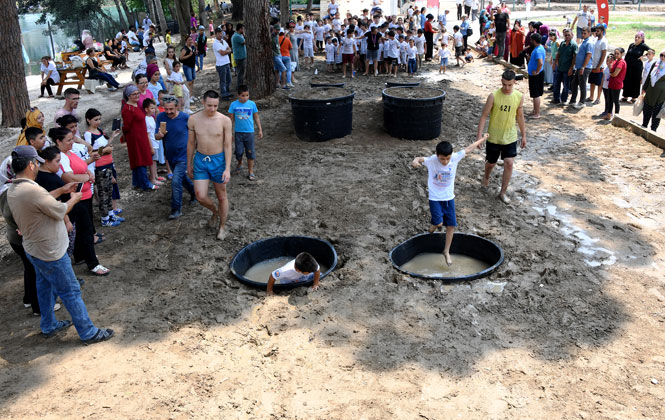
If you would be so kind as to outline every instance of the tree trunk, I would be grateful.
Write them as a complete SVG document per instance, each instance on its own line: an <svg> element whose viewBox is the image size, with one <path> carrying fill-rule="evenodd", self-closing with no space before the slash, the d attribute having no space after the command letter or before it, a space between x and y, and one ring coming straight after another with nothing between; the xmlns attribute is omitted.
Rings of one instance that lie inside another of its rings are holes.
<svg viewBox="0 0 665 420"><path fill-rule="evenodd" d="M232 20L237 21L243 20L244 11L243 10L244 4L244 0L232 0Z"/></svg>
<svg viewBox="0 0 665 420"><path fill-rule="evenodd" d="M152 22L155 23L157 22L154 6L153 0L145 0L145 2L147 6L147 12L149 15Z"/></svg>
<svg viewBox="0 0 665 420"><path fill-rule="evenodd" d="M279 4L280 14L280 23L282 27L286 26L290 19L289 6L289 0L280 0Z"/></svg>
<svg viewBox="0 0 665 420"><path fill-rule="evenodd" d="M245 14L254 18L246 20L245 25L246 29L245 32L247 51L247 56L246 77L252 97L259 98L271 95L275 90L275 85L271 44L271 34L269 22L269 7L268 0L244 0Z"/></svg>
<svg viewBox="0 0 665 420"><path fill-rule="evenodd" d="M199 14L199 24L204 26L205 27L207 26L207 22L208 18L207 17L207 13L205 10L206 5L204 0L198 0Z"/></svg>
<svg viewBox="0 0 665 420"><path fill-rule="evenodd" d="M126 15L129 27L130 26L134 26L134 19L127 4L126 0L119 0Z"/></svg>
<svg viewBox="0 0 665 420"><path fill-rule="evenodd" d="M180 45L184 46L189 33L189 21L191 12L189 0L175 0L176 10L177 8L178 21L180 33Z"/></svg>
<svg viewBox="0 0 665 420"><path fill-rule="evenodd" d="M159 31L158 31L160 35L163 35L167 29L167 24L162 4L161 0L154 0L155 2L155 10L157 15L156 17L159 27Z"/></svg>
<svg viewBox="0 0 665 420"><path fill-rule="evenodd" d="M313 0L308 0L307 5L305 12L305 14L307 14L311 13L313 4Z"/></svg>
<svg viewBox="0 0 665 420"><path fill-rule="evenodd" d="M120 23L122 28L127 29L129 26L123 14L123 11L118 0L114 0L115 5L117 9Z"/></svg>
<svg viewBox="0 0 665 420"><path fill-rule="evenodd" d="M0 108L2 112L2 119L1 126L6 127L20 127L20 122L30 105L25 77L21 38L21 31L18 18L17 3L13 0L0 0L0 19L3 23L0 27L0 39L4 40L0 44Z"/></svg>

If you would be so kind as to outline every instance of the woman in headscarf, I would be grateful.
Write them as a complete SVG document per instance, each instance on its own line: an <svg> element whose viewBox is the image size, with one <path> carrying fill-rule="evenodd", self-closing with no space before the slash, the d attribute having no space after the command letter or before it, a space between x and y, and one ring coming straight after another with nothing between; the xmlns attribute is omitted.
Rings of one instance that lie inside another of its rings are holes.
<svg viewBox="0 0 665 420"><path fill-rule="evenodd" d="M150 141L148 137L145 119L145 113L138 105L138 101L141 94L137 85L128 85L124 90L123 94L124 102L121 114L123 122L122 128L127 148L130 166L132 170L132 182L133 186L144 190L153 190L159 188L148 181L147 168L152 165L152 157ZM148 81L145 76L142 76L144 80Z"/></svg>
<svg viewBox="0 0 665 420"><path fill-rule="evenodd" d="M643 68L642 56L650 49L645 43L645 37L644 32L638 31L635 36L635 42L630 44L625 56L627 67L626 75L624 80L623 95L622 101L627 101L630 97L632 103L639 96L641 79Z"/></svg>
<svg viewBox="0 0 665 420"><path fill-rule="evenodd" d="M649 73L643 86L644 103L643 108L643 122L642 126L646 128L651 119L651 130L656 131L659 125L660 119L656 117L663 107L665 103L665 50L660 52L659 61L653 64ZM624 88L625 90L625 81Z"/></svg>
<svg viewBox="0 0 665 420"><path fill-rule="evenodd" d="M31 127L36 127L43 131L43 125L45 118L43 113L36 107L31 107L26 113L25 120L25 124L23 125L23 129L19 136L17 141L16 146L29 145L28 141L25 135L25 130Z"/></svg>
<svg viewBox="0 0 665 420"><path fill-rule="evenodd" d="M521 20L516 18L513 28L511 32L510 41L510 63L519 67L524 67L524 56L520 54L524 48L524 44L525 34L524 29L521 24Z"/></svg>

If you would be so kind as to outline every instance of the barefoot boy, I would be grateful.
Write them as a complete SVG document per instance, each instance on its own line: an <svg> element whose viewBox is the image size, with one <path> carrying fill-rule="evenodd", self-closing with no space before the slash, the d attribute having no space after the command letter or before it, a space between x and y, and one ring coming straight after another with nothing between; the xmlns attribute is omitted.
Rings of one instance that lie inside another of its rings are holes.
<svg viewBox="0 0 665 420"><path fill-rule="evenodd" d="M429 229L430 234L446 225L445 247L443 252L447 264L451 266L452 262L449 252L453 237L455 226L457 227L454 198L454 182L458 163L467 154L480 147L486 141L487 135L470 145L463 150L453 154L453 147L448 141L439 142L436 147L436 154L428 157L416 157L412 162L413 168L419 168L424 164L428 170L429 203L431 215L431 225Z"/></svg>
<svg viewBox="0 0 665 420"><path fill-rule="evenodd" d="M276 280L280 280L282 284L308 281L313 279L313 284L312 289L315 290L319 288L320 267L311 254L304 252L297 255L297 257L282 267L272 272L267 285L267 295L273 295L273 287Z"/></svg>

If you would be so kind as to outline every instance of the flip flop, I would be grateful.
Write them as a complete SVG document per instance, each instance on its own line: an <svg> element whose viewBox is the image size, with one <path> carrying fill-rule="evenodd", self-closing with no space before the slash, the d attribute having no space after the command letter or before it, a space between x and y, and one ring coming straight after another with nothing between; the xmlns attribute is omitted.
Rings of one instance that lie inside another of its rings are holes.
<svg viewBox="0 0 665 420"><path fill-rule="evenodd" d="M234 175L238 175L243 169L243 168L241 165L240 167L236 167L232 172L231 174Z"/></svg>
<svg viewBox="0 0 665 420"><path fill-rule="evenodd" d="M248 180L253 181L255 181L256 178L254 174L250 174L247 176Z"/></svg>
<svg viewBox="0 0 665 420"><path fill-rule="evenodd" d="M92 273L98 276L105 276L109 274L110 272L110 270L100 264L99 264L89 271Z"/></svg>

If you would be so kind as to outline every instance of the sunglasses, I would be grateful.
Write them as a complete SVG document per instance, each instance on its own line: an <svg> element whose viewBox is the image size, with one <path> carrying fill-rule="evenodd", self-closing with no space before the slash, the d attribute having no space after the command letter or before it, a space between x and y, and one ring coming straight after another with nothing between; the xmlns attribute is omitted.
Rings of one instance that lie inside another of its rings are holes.
<svg viewBox="0 0 665 420"><path fill-rule="evenodd" d="M660 54L661 59L662 58L665 58L665 54Z"/></svg>

